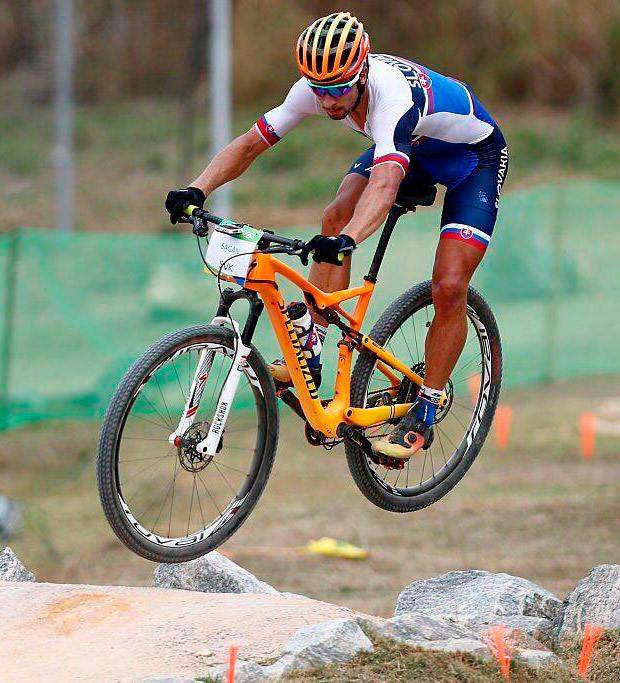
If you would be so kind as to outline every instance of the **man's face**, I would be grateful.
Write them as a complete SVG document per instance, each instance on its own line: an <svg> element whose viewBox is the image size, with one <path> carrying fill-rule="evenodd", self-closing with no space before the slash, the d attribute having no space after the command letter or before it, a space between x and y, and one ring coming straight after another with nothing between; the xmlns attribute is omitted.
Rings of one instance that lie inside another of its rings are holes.
<svg viewBox="0 0 620 683"><path fill-rule="evenodd" d="M335 97L330 94L326 94L322 96L318 96L314 90L315 95L319 101L322 108L329 117L335 120L341 120L346 118L352 111L355 105L358 95L358 86L366 83L366 70L365 68L357 84L355 84L349 92L339 97Z"/></svg>

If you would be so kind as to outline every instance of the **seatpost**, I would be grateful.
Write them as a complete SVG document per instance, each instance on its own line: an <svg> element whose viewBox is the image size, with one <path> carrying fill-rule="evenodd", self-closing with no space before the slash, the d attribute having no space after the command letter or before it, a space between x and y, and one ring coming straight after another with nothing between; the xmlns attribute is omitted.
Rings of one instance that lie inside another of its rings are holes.
<svg viewBox="0 0 620 683"><path fill-rule="evenodd" d="M385 223L370 266L368 274L364 276L364 280L376 283L378 272L384 257L390 239L394 228L399 218L409 210L395 203L390 209ZM415 207L411 210L415 211Z"/></svg>

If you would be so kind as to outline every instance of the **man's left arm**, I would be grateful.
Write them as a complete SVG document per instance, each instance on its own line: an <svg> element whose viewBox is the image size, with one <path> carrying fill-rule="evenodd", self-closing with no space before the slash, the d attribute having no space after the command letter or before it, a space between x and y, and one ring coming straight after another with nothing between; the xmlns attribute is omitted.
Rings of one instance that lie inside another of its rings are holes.
<svg viewBox="0 0 620 683"><path fill-rule="evenodd" d="M342 232L343 235L349 235L357 245L373 234L384 222L390 209L394 203L399 187L405 175L402 166L397 163L385 163L373 168L369 182L357 203L353 216Z"/></svg>

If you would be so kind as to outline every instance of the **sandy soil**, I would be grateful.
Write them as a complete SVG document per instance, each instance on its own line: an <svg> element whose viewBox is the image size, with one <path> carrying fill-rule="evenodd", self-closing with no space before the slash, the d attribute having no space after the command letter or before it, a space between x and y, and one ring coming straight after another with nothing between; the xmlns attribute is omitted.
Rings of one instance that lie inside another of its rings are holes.
<svg viewBox="0 0 620 683"><path fill-rule="evenodd" d="M274 656L295 631L302 626L351 615L347 608L307 599L268 595L207 594L165 589L0 582L0 660L3 664L0 679L10 681L135 681L147 676L181 675L198 676L212 664L226 660L229 645L233 643L240 645L240 657L260 660Z"/></svg>

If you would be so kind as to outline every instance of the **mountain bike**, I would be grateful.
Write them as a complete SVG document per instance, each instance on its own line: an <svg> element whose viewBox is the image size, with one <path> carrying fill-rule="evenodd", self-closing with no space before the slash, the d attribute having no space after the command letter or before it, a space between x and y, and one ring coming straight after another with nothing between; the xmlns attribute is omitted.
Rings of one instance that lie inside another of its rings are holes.
<svg viewBox="0 0 620 683"><path fill-rule="evenodd" d="M129 549L150 560L170 563L191 560L218 547L237 531L253 510L268 481L276 454L279 424L278 398L285 403L304 421L305 438L313 446L330 450L343 442L350 473L362 494L381 509L402 513L423 509L443 497L460 481L478 455L491 426L500 391L502 364L500 334L493 314L482 296L470 286L468 293L468 337L460 360L446 385L436 417L434 444L405 461L384 457L372 450L372 440L386 434L410 408L424 379L424 337L434 315L430 281L410 288L392 302L367 334L361 330L391 235L400 216L434 200L433 192L397 198L384 225L368 272L361 284L342 291L322 292L277 256L301 256L304 242L212 215L196 207L188 207L186 221L192 226L206 270L215 274L221 298L212 323L174 331L153 344L129 368L118 385L104 417L97 456L97 478L103 510L114 532ZM339 331L333 396L321 397L300 345L278 283L280 277L296 285L308 304ZM265 308L292 379L292 387L276 386L265 361L253 343L257 322ZM248 313L242 328L231 312L238 301L247 301ZM358 354L352 373L353 353Z"/></svg>

